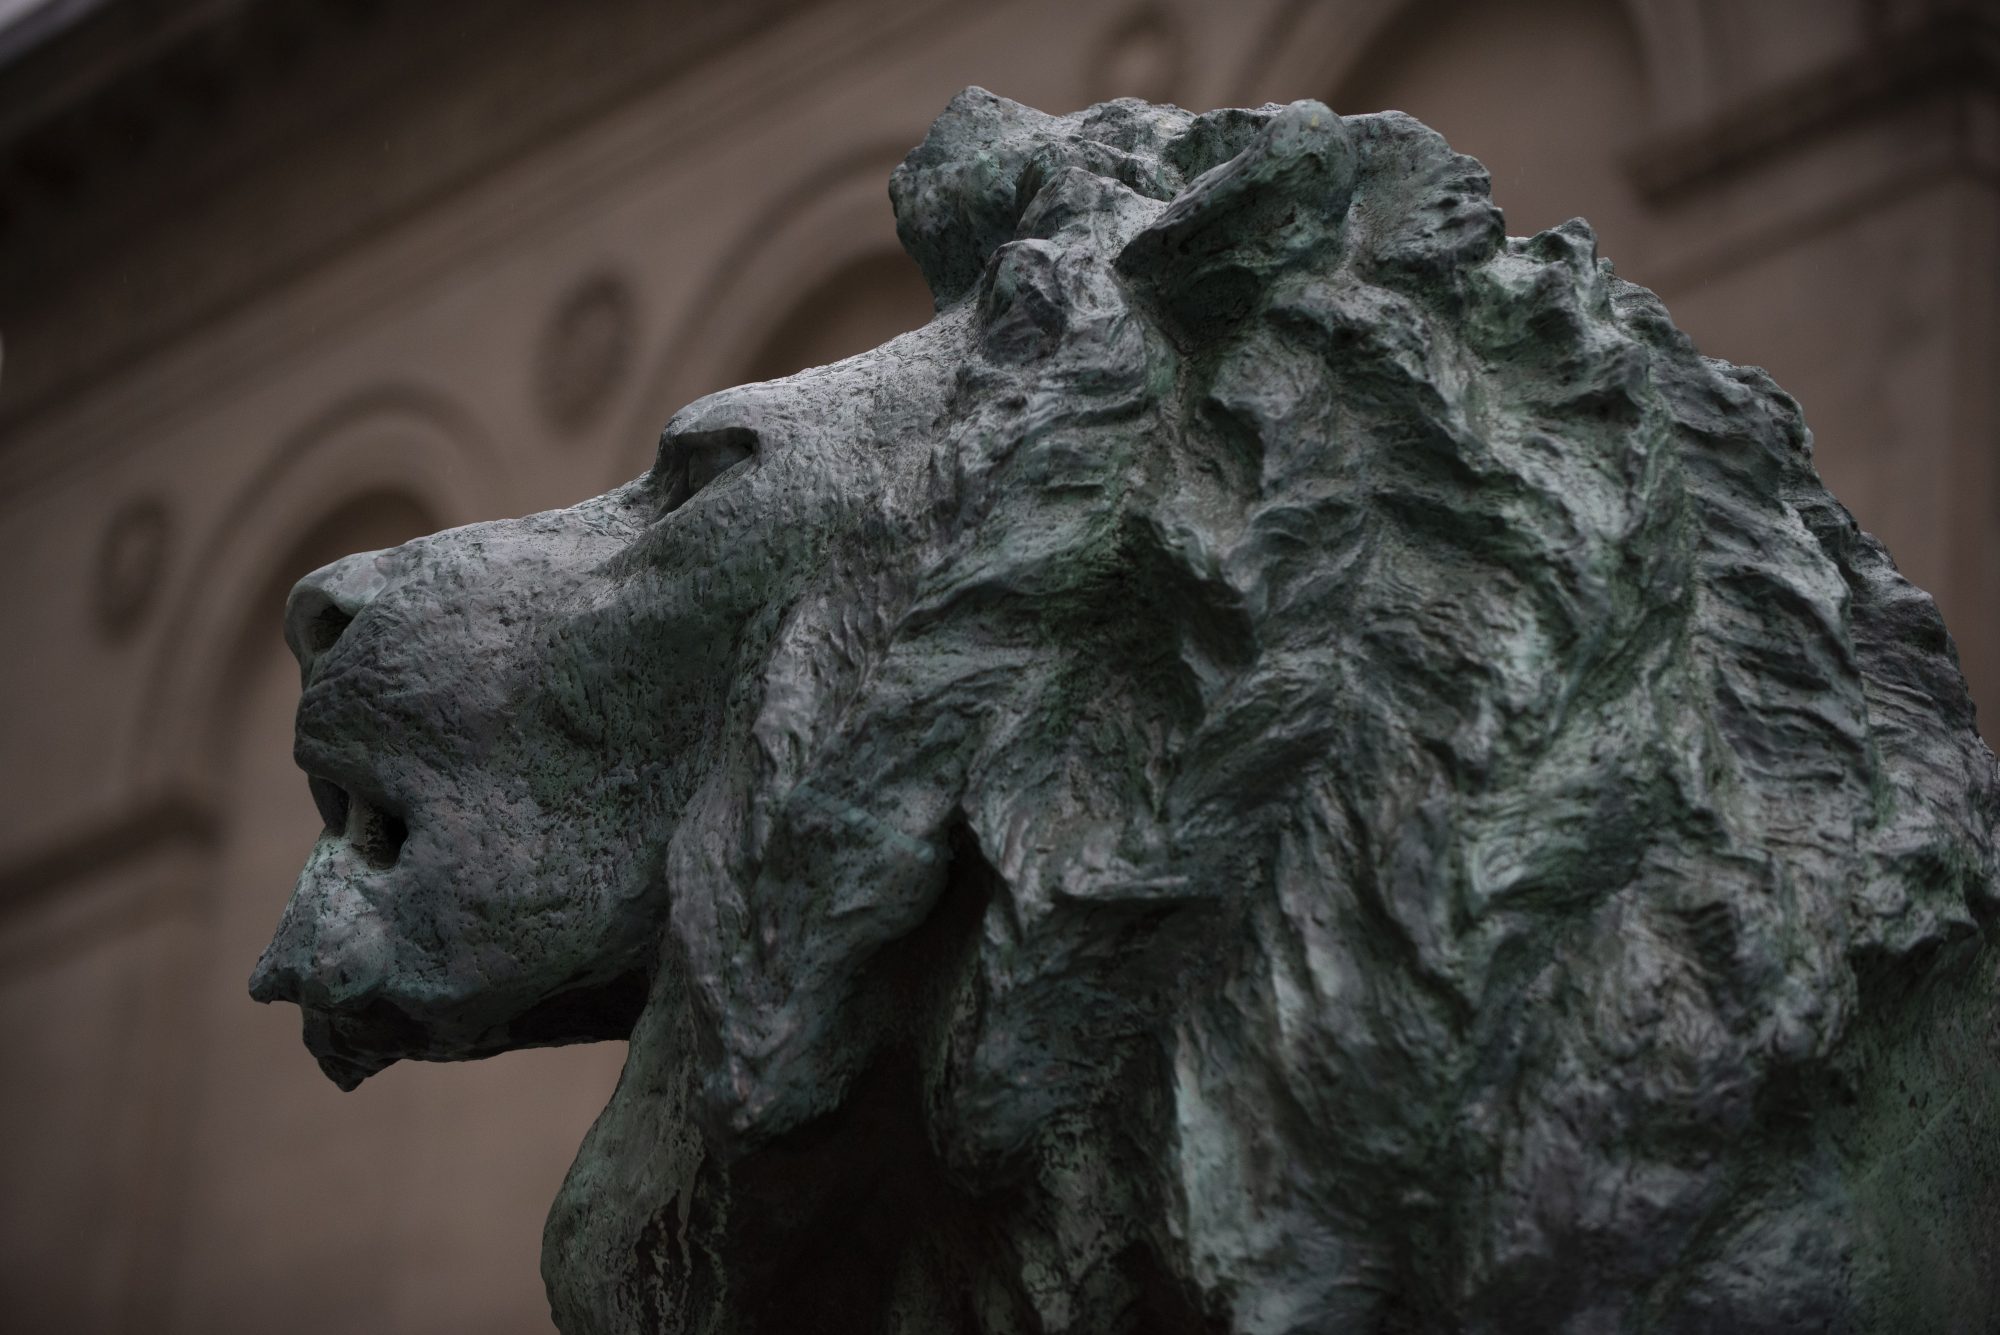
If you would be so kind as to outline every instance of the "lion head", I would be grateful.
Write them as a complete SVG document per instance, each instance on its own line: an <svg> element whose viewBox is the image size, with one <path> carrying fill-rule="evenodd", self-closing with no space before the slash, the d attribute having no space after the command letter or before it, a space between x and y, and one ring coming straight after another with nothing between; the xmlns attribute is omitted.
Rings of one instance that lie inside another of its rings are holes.
<svg viewBox="0 0 2000 1335"><path fill-rule="evenodd" d="M938 299L930 324L848 361L701 399L669 422L648 475L584 505L351 557L301 582L286 617L304 677L296 750L328 821L252 989L302 1006L308 1047L344 1086L392 1062L629 1034L629 1064L550 1217L543 1264L559 1323L576 1331L1310 1331L1864 1328L1886 1312L1944 1329L1996 1295L1975 1267L1945 1272L1910 1221L1969 1244L1995 1200L1993 772L1941 621L1816 479L1797 405L1760 372L1701 358L1650 293L1615 277L1584 222L1508 239L1482 167L1403 114L1339 117L1315 102L1198 114L1126 100L1052 118L975 89L960 95L891 180L900 233ZM1891 1150L1940 1167L1937 1191L1879 1167Z"/></svg>

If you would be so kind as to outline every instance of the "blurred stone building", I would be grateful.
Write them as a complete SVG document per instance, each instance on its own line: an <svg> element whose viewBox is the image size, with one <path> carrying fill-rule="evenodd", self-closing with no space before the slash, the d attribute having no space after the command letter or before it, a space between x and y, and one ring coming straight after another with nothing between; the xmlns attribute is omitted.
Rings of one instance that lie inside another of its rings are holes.
<svg viewBox="0 0 2000 1335"><path fill-rule="evenodd" d="M288 746L296 679L276 619L288 583L325 559L449 525L569 503L639 473L669 411L704 391L832 360L927 319L928 297L894 241L885 177L954 90L973 82L1051 111L1130 94L1201 108L1315 96L1343 111L1405 108L1489 164L1513 233L1587 215L1622 273L1659 291L1705 352L1768 367L1805 405L1829 483L1943 605L1979 699L2000 708L2000 641L1992 611L2000 549L2000 6L1989 0L739 0L428 0L0 0L0 700L0 1328L13 1332L528 1332L548 1329L536 1264L542 1216L575 1147L618 1076L618 1046L521 1053L469 1067L400 1066L341 1096L299 1047L295 1011L250 1004L244 982L319 825Z"/></svg>

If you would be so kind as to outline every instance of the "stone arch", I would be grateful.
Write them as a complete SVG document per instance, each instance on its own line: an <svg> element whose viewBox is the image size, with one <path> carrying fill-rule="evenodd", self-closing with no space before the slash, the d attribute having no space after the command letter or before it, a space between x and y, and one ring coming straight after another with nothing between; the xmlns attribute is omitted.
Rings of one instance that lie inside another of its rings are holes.
<svg viewBox="0 0 2000 1335"><path fill-rule="evenodd" d="M714 265L714 276L689 301L639 399L638 416L619 437L634 444L619 455L606 485L619 484L650 462L652 442L671 413L693 399L722 388L799 369L786 361L796 356L849 355L901 330L872 328L870 317L889 324L921 296L918 324L929 310L921 275L896 242L885 182L909 148L900 141L863 146L792 183L765 205L742 231L743 240ZM842 311L839 330L809 328L815 314ZM835 348L840 338L866 338L859 347ZM906 282L902 297L887 294L888 283Z"/></svg>
<svg viewBox="0 0 2000 1335"><path fill-rule="evenodd" d="M170 1048L177 1080L157 1116L155 1157L164 1165L150 1291L171 1295L164 1322L177 1330L272 1324L304 1302L332 1329L376 1329L395 1324L421 1239L450 1236L421 1266L478 1292L486 1307L476 1325L534 1307L542 1291L533 1261L547 1202L623 1064L622 1044L550 1049L449 1074L405 1070L357 1105L332 1087L299 1048L297 1015L249 1003L244 984L321 823L289 754L298 677L277 635L281 604L295 576L328 560L511 509L515 496L475 425L433 394L393 387L356 396L301 429L234 498L177 610L186 675L159 696L187 716L154 739L156 763L213 807L218 833L189 877L198 906L176 960ZM316 1209L278 1234L269 1229L272 1199L314 1200ZM446 1217L468 1209L475 1223L459 1230ZM215 1175L198 1169L225 1161L238 1171Z"/></svg>
<svg viewBox="0 0 2000 1335"><path fill-rule="evenodd" d="M276 652L284 604L292 585L305 574L345 555L392 546L443 528L433 504L426 504L405 487L385 486L354 492L302 528L281 556L268 563L263 581L236 614L237 629L228 646L206 713L208 720L201 751L204 768L212 772L227 770L243 740L232 704L243 697L245 686Z"/></svg>
<svg viewBox="0 0 2000 1335"><path fill-rule="evenodd" d="M270 609L288 567L348 540L367 545L492 513L506 493L491 451L468 417L433 392L402 386L381 386L351 395L283 439L208 525L162 604L168 615L125 736L128 799L141 810L154 806L197 824L202 837L149 894L170 896L176 914L187 914L156 967L159 1016L150 1023L157 1048L145 1142L148 1175L131 1206L143 1223L132 1259L133 1294L171 1291L185 1239L178 1237L191 1183L192 1150L217 1051L215 996L240 1004L241 951L230 949L235 918L267 916L232 891L231 860L244 835L272 835L234 808L228 796L245 743L242 688L270 670L277 619ZM283 737L262 733L272 748L286 745Z"/></svg>
<svg viewBox="0 0 2000 1335"><path fill-rule="evenodd" d="M509 493L498 458L467 415L433 392L406 386L380 386L354 395L315 418L284 441L240 488L211 526L169 601L170 617L136 714L127 769L143 795L180 793L201 804L217 777L218 747L226 738L227 685L241 673L244 647L260 634L252 619L278 572L301 548L373 498L377 504L402 507L409 524L430 530L496 514Z"/></svg>
<svg viewBox="0 0 2000 1335"><path fill-rule="evenodd" d="M1245 104L1329 94L1351 82L1381 38L1416 14L1442 7L1434 0L1290 0L1253 48L1250 59L1232 87L1231 100ZM1615 5L1638 39L1646 84L1650 129L1692 121L1709 109L1717 93L1710 44L1699 0L1615 0Z"/></svg>
<svg viewBox="0 0 2000 1335"><path fill-rule="evenodd" d="M874 249L855 255L807 290L780 318L744 361L736 378L751 381L779 378L813 365L822 365L879 343L884 338L911 328L910 316L920 323L930 313L931 299L916 266L900 249Z"/></svg>

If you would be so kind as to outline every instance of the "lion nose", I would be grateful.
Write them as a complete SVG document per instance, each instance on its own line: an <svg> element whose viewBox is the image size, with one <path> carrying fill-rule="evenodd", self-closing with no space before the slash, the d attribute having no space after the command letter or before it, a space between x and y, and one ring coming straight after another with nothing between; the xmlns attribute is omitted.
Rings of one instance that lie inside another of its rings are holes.
<svg viewBox="0 0 2000 1335"><path fill-rule="evenodd" d="M396 549L360 553L338 560L305 576L291 589L284 616L284 632L287 643L300 665L302 682L310 680L316 662L331 649L355 618L389 583L391 558Z"/></svg>
<svg viewBox="0 0 2000 1335"><path fill-rule="evenodd" d="M279 1000L297 1000L298 991L296 971L287 969L274 942L258 959L249 982L249 993L254 1001L267 1004Z"/></svg>
<svg viewBox="0 0 2000 1335"><path fill-rule="evenodd" d="M258 960L249 981L250 996L258 1002L288 1001L305 1006L332 1007L353 1006L378 993L390 973L393 960L393 931L382 910L353 875L351 855L338 839L324 836L311 851L270 943Z"/></svg>

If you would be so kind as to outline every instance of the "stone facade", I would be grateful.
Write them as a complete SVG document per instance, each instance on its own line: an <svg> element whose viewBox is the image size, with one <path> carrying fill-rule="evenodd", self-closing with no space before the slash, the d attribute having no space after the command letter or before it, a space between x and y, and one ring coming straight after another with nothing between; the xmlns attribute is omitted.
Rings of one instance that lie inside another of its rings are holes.
<svg viewBox="0 0 2000 1335"><path fill-rule="evenodd" d="M1343 112L1402 107L1489 163L1514 234L1585 214L1622 274L1656 289L1707 353L1765 366L1804 403L1826 481L1944 609L1978 701L2000 700L1995 449L2000 439L2000 6L1942 0L1297 0L873 4L534 4L112 3L0 68L1 552L22 575L6 587L0 902L0 1308L20 1331L546 1330L536 1259L543 1214L573 1150L618 1076L617 1045L532 1052L467 1067L400 1066L343 1097L300 1054L292 1015L246 1002L242 986L318 822L287 748L297 683L276 618L290 580L332 557L444 526L576 501L639 472L668 413L704 391L833 359L924 320L929 301L893 236L883 181L953 92L972 82L1054 111L1125 93L1201 107L1318 97Z"/></svg>

